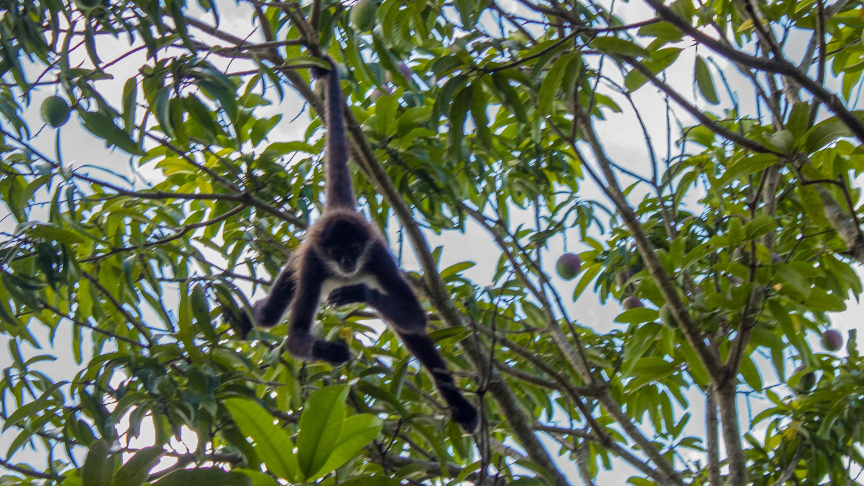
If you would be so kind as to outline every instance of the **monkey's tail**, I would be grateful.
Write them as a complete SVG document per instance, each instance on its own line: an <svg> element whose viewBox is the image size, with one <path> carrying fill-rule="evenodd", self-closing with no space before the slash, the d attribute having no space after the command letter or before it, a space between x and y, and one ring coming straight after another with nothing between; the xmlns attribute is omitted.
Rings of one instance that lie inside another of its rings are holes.
<svg viewBox="0 0 864 486"><path fill-rule="evenodd" d="M457 386L444 361L430 337L426 333L416 334L398 333L403 343L408 349L432 375L437 389L451 409L453 418L466 432L473 433L478 429L480 417L476 408L471 402L467 400Z"/></svg>
<svg viewBox="0 0 864 486"><path fill-rule="evenodd" d="M326 123L327 131L326 154L326 196L325 207L330 208L344 208L356 210L356 202L354 196L351 175L348 166L348 149L343 116L344 108L344 103L339 71L337 65L333 59L327 56L327 60L332 67L328 70L318 67L313 68L313 75L320 79L326 77Z"/></svg>

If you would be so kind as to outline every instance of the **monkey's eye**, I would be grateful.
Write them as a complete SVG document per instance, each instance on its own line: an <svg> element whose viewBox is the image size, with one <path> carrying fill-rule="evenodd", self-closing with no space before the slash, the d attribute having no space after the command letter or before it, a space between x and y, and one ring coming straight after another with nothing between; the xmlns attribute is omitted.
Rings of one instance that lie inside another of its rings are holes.
<svg viewBox="0 0 864 486"><path fill-rule="evenodd" d="M352 253L357 254L361 251L362 247L362 245L358 243L353 243L349 248Z"/></svg>

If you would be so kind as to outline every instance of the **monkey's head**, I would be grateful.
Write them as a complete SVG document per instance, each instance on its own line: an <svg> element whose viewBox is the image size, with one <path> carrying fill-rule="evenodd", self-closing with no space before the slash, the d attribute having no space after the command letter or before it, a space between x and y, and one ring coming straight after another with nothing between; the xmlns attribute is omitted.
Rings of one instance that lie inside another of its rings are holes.
<svg viewBox="0 0 864 486"><path fill-rule="evenodd" d="M362 268L368 253L367 249L373 236L366 221L361 217L339 217L326 221L319 234L318 248L320 257L324 260L333 271L346 277L353 275Z"/></svg>

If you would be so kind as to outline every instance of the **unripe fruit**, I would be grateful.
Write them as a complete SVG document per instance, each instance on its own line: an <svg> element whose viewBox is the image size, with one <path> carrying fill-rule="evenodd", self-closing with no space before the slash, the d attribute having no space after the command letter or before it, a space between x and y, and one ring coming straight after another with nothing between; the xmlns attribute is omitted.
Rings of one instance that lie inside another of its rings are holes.
<svg viewBox="0 0 864 486"><path fill-rule="evenodd" d="M838 351L842 347L843 341L841 333L834 329L830 329L825 331L822 335L821 341L823 348L830 352L834 352Z"/></svg>
<svg viewBox="0 0 864 486"><path fill-rule="evenodd" d="M802 375L797 385L793 389L796 393L800 394L808 392L814 388L816 383L816 378L815 373L809 372ZM805 369L804 365L800 365L794 370L793 375L799 373Z"/></svg>
<svg viewBox="0 0 864 486"><path fill-rule="evenodd" d="M673 314L667 303L660 307L659 311L659 315L661 320L663 324L671 328L676 328L678 327Z"/></svg>
<svg viewBox="0 0 864 486"><path fill-rule="evenodd" d="M640 299L633 296L629 296L622 301L622 304L625 310L630 310L636 308L640 308L644 307Z"/></svg>
<svg viewBox="0 0 864 486"><path fill-rule="evenodd" d="M41 115L44 122L53 127L57 128L63 125L68 121L70 109L66 101L62 98L58 96L50 96L43 101L41 108Z"/></svg>
<svg viewBox="0 0 864 486"><path fill-rule="evenodd" d="M574 279L581 269L581 260L578 255L570 253L565 253L558 258L556 265L556 270L560 277L566 280L570 280Z"/></svg>
<svg viewBox="0 0 864 486"><path fill-rule="evenodd" d="M351 8L349 18L350 23L357 31L364 32L368 31L374 27L378 5L377 5L375 0L360 0Z"/></svg>

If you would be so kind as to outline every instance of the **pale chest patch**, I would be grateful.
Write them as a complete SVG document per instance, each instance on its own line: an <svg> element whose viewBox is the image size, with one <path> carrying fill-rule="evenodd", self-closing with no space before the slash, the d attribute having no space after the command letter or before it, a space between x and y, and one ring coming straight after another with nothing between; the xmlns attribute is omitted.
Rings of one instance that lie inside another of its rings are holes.
<svg viewBox="0 0 864 486"><path fill-rule="evenodd" d="M330 276L323 282L319 302L325 302L332 291L344 287L361 284L365 284L368 288L377 290L382 293L386 293L380 285L377 279L373 276L369 274L360 274L350 277L346 277Z"/></svg>

